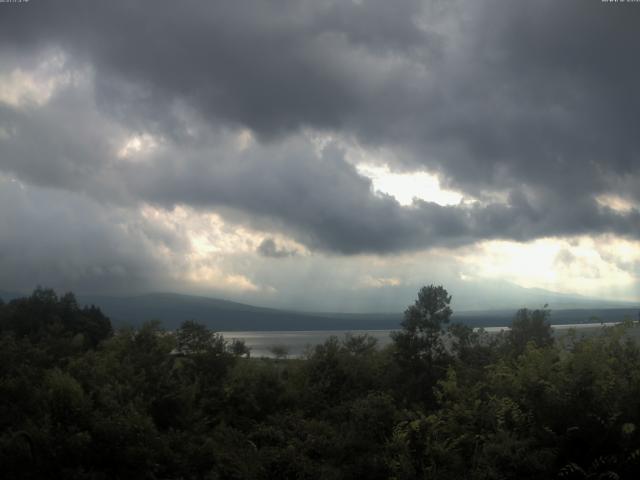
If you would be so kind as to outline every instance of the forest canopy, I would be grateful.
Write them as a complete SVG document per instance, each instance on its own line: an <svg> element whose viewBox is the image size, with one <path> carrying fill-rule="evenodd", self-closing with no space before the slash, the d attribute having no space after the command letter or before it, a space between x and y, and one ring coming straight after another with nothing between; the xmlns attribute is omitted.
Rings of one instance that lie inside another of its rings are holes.
<svg viewBox="0 0 640 480"><path fill-rule="evenodd" d="M253 358L242 342L230 342L201 324L187 320L177 331L165 331L158 322L114 331L108 318L97 307L80 307L72 293L61 295L39 287L31 296L0 304L0 463L7 478L24 479L49 478L72 479L142 478L155 479L348 479L638 478L640 471L640 349L632 334L637 327L631 321L584 338L574 333L555 341L549 326L549 310L518 310L510 331L494 336L451 322L451 298L442 286L422 287L415 303L406 309L404 322L388 347L379 349L374 338L363 334L332 338L310 350L304 358Z"/></svg>

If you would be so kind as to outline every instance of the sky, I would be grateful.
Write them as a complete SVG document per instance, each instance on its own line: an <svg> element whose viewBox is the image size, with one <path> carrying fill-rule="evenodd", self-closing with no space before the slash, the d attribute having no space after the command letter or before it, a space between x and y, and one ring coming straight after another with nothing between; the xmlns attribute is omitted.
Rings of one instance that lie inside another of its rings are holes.
<svg viewBox="0 0 640 480"><path fill-rule="evenodd" d="M268 0L218 1L112 0L108 2L34 0L0 4L0 291L28 291L39 285L83 293L120 294L166 291L216 296L262 305L325 311L394 311L412 301L421 285L442 284L454 295L454 308L494 307L526 288L611 300L640 302L640 65L636 59L640 35L640 3L579 0L514 2L509 0Z"/></svg>

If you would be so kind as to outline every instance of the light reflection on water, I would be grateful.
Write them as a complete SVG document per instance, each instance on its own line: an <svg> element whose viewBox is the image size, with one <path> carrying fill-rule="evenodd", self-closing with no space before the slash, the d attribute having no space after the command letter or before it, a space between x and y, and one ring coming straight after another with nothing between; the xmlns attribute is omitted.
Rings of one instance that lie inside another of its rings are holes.
<svg viewBox="0 0 640 480"><path fill-rule="evenodd" d="M565 324L551 325L552 330L556 332L556 334L565 332L571 329L580 330L591 330L600 328L605 327L610 327L621 324L623 322L603 322L601 323L591 323L569 324ZM503 331L509 331L511 328L504 326L498 327L483 327L484 331L488 333L499 333ZM479 330L478 328L473 330Z"/></svg>
<svg viewBox="0 0 640 480"><path fill-rule="evenodd" d="M391 342L389 335L392 330L336 330L334 331L266 331L220 332L226 340L238 339L243 341L251 350L251 357L275 357L270 348L281 346L287 348L289 357L301 357L307 349L323 343L331 336L335 336L342 340L348 332L355 336L367 334L377 339L379 347L383 347Z"/></svg>
<svg viewBox="0 0 640 480"><path fill-rule="evenodd" d="M251 357L272 357L276 355L270 350L274 347L284 347L289 358L302 357L307 350L325 342L331 336L335 336L342 340L348 332L354 336L367 334L377 339L377 347L383 347L391 343L390 333L394 330L336 330L332 331L234 331L220 332L226 340L240 339L251 349ZM571 329L594 332L599 328L614 326L620 322L560 325L551 325L556 336L567 333ZM502 331L508 331L509 327L483 327L488 334L496 334Z"/></svg>

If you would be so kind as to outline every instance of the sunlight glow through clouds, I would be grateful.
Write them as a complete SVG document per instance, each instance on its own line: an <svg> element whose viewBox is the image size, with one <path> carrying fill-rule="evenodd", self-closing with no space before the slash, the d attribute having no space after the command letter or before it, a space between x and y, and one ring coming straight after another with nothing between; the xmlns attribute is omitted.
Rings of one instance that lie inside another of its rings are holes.
<svg viewBox="0 0 640 480"><path fill-rule="evenodd" d="M224 290L240 291L242 292L251 291L255 292L261 289L245 276L237 274L227 274L218 267L214 265L197 265L188 272L187 279L197 284L211 288L218 288Z"/></svg>
<svg viewBox="0 0 640 480"><path fill-rule="evenodd" d="M145 157L143 156L149 153L158 147L159 143L155 137L145 133L140 135L133 135L126 139L124 143L117 153L116 156L121 159L132 160L139 160Z"/></svg>
<svg viewBox="0 0 640 480"><path fill-rule="evenodd" d="M254 142L254 137L251 131L245 128L240 130L240 131L236 136L235 140L237 149L241 152L247 150Z"/></svg>
<svg viewBox="0 0 640 480"><path fill-rule="evenodd" d="M489 241L481 243L456 255L457 260L463 265L463 274L465 278L486 279L504 279L526 288L542 288L564 293L632 301L638 301L637 285L639 278L638 265L640 265L640 244L609 236L603 236L598 238L583 237L573 238L546 238L527 243L520 243L508 241Z"/></svg>
<svg viewBox="0 0 640 480"><path fill-rule="evenodd" d="M398 156L401 152L395 152L385 148L377 148L373 149L365 147L352 138L348 138L340 135L321 133L307 129L304 134L314 147L317 156L321 158L323 150L333 143L345 152L345 160L354 166L359 174L371 180L374 192L393 196L403 207L412 205L414 198L439 204L443 206L454 205L471 201L459 192L441 188L438 176L424 171L405 172L401 173L392 171L389 165L398 161Z"/></svg>
<svg viewBox="0 0 640 480"><path fill-rule="evenodd" d="M144 217L170 231L177 232L188 240L188 252L178 252L164 251L165 256L178 256L182 266L180 275L186 280L202 287L240 292L252 292L261 291L269 293L274 291L273 287L266 285L258 285L245 275L233 270L225 260L236 258L240 255L257 255L256 249L265 238L275 239L279 245L305 255L304 247L280 235L255 231L245 227L226 223L219 214L202 212L183 206L176 207L172 210L166 210L147 205L142 210Z"/></svg>
<svg viewBox="0 0 640 480"><path fill-rule="evenodd" d="M612 209L618 212L623 213L627 213L631 212L634 208L638 208L638 205L636 205L630 200L624 198L617 195L611 194L607 194L596 197L596 201L601 205Z"/></svg>
<svg viewBox="0 0 640 480"><path fill-rule="evenodd" d="M410 206L415 198L436 203L440 205L456 205L463 201L463 195L457 192L442 189L437 176L425 172L395 173L391 171L387 165L380 166L361 163L357 165L358 172L372 181L374 190L393 196L402 206Z"/></svg>
<svg viewBox="0 0 640 480"><path fill-rule="evenodd" d="M621 300L637 301L640 293L637 287L640 277L640 247L638 243L607 235L597 237L547 238L525 243L510 241L485 241L472 246L451 250L441 247L430 252L420 263L434 267L432 262L438 259L449 265L445 270L456 271L464 282L504 280L526 288L541 288L563 293ZM256 249L265 238L273 238L281 248L295 249L307 258L315 257L302 246L281 235L251 230L247 227L227 223L218 214L202 212L186 207L177 207L171 211L147 206L143 210L145 216L167 229L181 233L188 239L188 251L178 253L181 263L180 274L184 280L203 287L239 292L259 292L268 293L274 290L267 279L257 280L246 274L253 270L249 264L236 262L243 255L258 261ZM394 256L393 261L373 256L367 262L366 274L359 269L364 266L357 261L349 268L354 268L352 281L355 289L380 289L398 287L408 283L423 281L425 273L422 268L415 268L416 255ZM165 255L177 255L168 250ZM299 256L296 265L303 260ZM259 259L263 263L271 259Z"/></svg>
<svg viewBox="0 0 640 480"><path fill-rule="evenodd" d="M70 71L66 67L66 59L63 53L56 51L49 53L35 68L28 70L17 67L6 73L0 73L0 102L15 108L27 107L32 105L40 107L47 103L56 91L63 86L77 82L79 73Z"/></svg>
<svg viewBox="0 0 640 480"><path fill-rule="evenodd" d="M376 277L371 275L367 275L362 277L359 286L369 288L374 288L393 287L401 285L401 279L394 277Z"/></svg>

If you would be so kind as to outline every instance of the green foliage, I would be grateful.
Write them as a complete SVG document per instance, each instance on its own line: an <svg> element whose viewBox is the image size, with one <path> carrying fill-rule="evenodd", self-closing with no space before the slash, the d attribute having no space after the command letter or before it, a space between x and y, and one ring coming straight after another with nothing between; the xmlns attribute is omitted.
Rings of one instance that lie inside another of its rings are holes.
<svg viewBox="0 0 640 480"><path fill-rule="evenodd" d="M553 339L549 322L550 311L545 309L532 311L525 308L518 310L513 321L511 329L508 335L508 342L513 353L517 355L522 353L529 342L533 342L536 346L541 348L549 346L553 344Z"/></svg>
<svg viewBox="0 0 640 480"><path fill-rule="evenodd" d="M54 357L59 358L69 355L73 355L75 351L90 348L95 348L99 343L112 335L112 328L109 319L95 306L80 308L77 303L75 297L72 293L68 293L59 298L53 290L38 287L30 297L13 300L6 305L0 306L2 313L0 317L0 332L10 332L18 338L25 338L35 343L44 343Z"/></svg>
<svg viewBox="0 0 640 480"><path fill-rule="evenodd" d="M80 308L70 293L59 298L50 290L39 289L30 297L0 305L0 462L3 478L126 479L445 479L640 478L640 349L636 341L638 327L630 322L583 339L575 334L562 344L553 341L547 323L548 311L518 311L511 332L499 338L456 324L443 331L451 316L450 297L442 287L422 288L415 304L407 309L403 328L389 348L379 349L371 336L332 337L309 351L305 359L250 359L245 344L231 342L196 322L185 322L175 333L164 331L156 321L135 329L124 329L112 334L108 320L96 309Z"/></svg>
<svg viewBox="0 0 640 480"><path fill-rule="evenodd" d="M269 350L270 352L275 358L280 359L286 359L289 355L289 348L285 345L272 345Z"/></svg>
<svg viewBox="0 0 640 480"><path fill-rule="evenodd" d="M222 336L213 332L203 325L193 321L185 321L176 332L176 346L179 353L186 355L198 355L212 353L220 353L224 350L226 345Z"/></svg>
<svg viewBox="0 0 640 480"><path fill-rule="evenodd" d="M243 357L250 358L250 349L243 340L239 339L234 339L228 347L229 352L238 357L245 356Z"/></svg>
<svg viewBox="0 0 640 480"><path fill-rule="evenodd" d="M392 333L392 337L395 347L395 356L403 376L403 384L397 387L403 391L408 399L430 403L432 399L432 390L436 382L444 373L448 359L443 338L443 326L449 322L452 312L450 307L451 297L445 289L441 286L430 285L422 288L418 293L418 299L405 311L402 331Z"/></svg>

